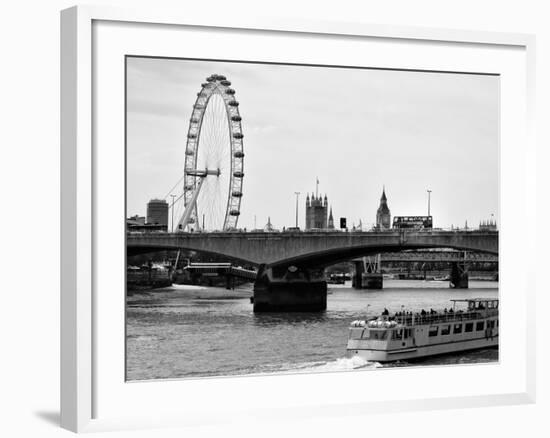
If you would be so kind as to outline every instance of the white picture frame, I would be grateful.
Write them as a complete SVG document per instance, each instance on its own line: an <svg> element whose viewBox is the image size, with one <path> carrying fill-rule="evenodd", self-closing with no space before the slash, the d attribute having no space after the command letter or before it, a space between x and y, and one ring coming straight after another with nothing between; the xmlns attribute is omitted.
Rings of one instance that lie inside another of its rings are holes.
<svg viewBox="0 0 550 438"><path fill-rule="evenodd" d="M348 400L334 389L332 401L313 390L321 377L328 390L356 382L356 373L341 373L326 377L306 376L231 378L145 383L126 383L120 380L120 369L105 361L109 348L118 348L124 335L113 321L125 315L117 313L125 295L120 291L119 302L112 311L104 311L105 299L97 300L103 276L98 255L102 250L101 206L106 200L101 194L106 192L98 181L98 172L117 172L117 164L108 170L97 151L98 139L106 139L95 124L101 120L103 100L97 93L108 74L96 61L118 56L126 50L118 26L135 37L146 28L157 34L185 29L205 34L234 31L240 34L267 35L271 38L339 38L339 44L354 44L366 41L425 48L428 58L431 50L483 50L503 57L491 67L490 61L472 58L472 65L482 64L493 73L503 74L503 130L502 143L506 148L506 157L502 157L501 199L523 199L534 204L535 168L535 147L532 131L534 100L534 37L530 35L375 25L358 23L287 21L233 17L230 22L222 15L197 16L147 10L140 11L80 5L61 12L61 330L61 426L75 432L198 424L210 418L214 411L220 424L236 416L267 415L276 408L277 415L303 417L370 412L390 412L398 410L433 409L531 403L535 396L535 341L534 276L529 267L501 254L501 281L508 289L519 288L523 293L516 296L503 291L504 306L502 328L503 334L524 346L517 355L521 357L513 371L502 372L510 386L500 390L496 382L475 392L466 387L462 393L440 391L422 395L416 390L373 400L365 394L356 394ZM244 400L255 393L251 385L283 388L264 408L251 403L243 410L224 412L214 404L207 413L199 394L214 390L221 394L242 391ZM528 220L535 224L534 212L526 210L513 213L508 202L503 202L501 249L506 253L533 250L536 228L522 229L523 238L513 235L514 225ZM116 408L125 404L121 397L150 398L152 393L158 397L181 390L182 385L197 395L195 411L180 405L148 407L149 416ZM481 373L497 373L518 358L511 358L504 347L499 365L467 367L463 377L475 367ZM311 389L311 395L286 406L282 393L297 384ZM111 406L105 401L107 388L114 382L130 391L125 395L113 388ZM415 378L422 382L439 370L415 370ZM506 169L519 159L522 165L513 179ZM114 329L113 345L106 346L105 329ZM392 370L392 378L407 380L407 371ZM455 56L456 71L469 71L469 66L460 67L460 56ZM509 322L514 314L518 333L511 333ZM140 38L131 38L135 45L131 54L138 54ZM144 51L156 50L154 37ZM114 86L123 86L123 77L116 76ZM505 106L513 96L519 107ZM519 142L525 146L514 151L510 145ZM418 69L435 69L425 61ZM109 88L115 100L121 90ZM124 144L115 142L109 146L124 148ZM109 54L104 41L112 42ZM516 120L513 130L506 121ZM507 271L515 263L516 272ZM112 111L119 111L122 101Z"/></svg>

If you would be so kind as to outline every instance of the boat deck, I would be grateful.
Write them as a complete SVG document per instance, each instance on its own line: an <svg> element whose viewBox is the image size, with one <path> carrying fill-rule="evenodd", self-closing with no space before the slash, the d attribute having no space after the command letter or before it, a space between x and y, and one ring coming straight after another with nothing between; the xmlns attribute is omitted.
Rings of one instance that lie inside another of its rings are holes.
<svg viewBox="0 0 550 438"><path fill-rule="evenodd" d="M423 315L420 313L416 313L412 315L407 315L393 316L389 315L370 318L367 321L367 327L371 321L375 322L382 321L394 321L398 324L407 327L412 327L420 325L433 324L448 322L460 322L468 320L474 320L485 319L494 316L498 316L498 309L487 309L485 310L461 311L442 313L441 312Z"/></svg>

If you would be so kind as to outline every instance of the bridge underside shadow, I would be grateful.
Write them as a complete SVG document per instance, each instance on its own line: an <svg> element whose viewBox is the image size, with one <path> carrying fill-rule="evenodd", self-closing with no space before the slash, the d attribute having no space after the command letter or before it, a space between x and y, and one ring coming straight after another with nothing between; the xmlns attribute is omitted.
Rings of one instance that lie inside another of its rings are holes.
<svg viewBox="0 0 550 438"><path fill-rule="evenodd" d="M324 268L328 266L362 257L391 252L399 252L408 250L439 249L447 248L457 250L472 251L472 249L467 247L444 245L446 246L436 245L383 245L354 247L340 248L317 253L307 254L295 257L292 257L272 263L267 266L274 268L278 267L295 265L307 269ZM494 254L498 254L498 252L492 251L485 251L475 250L475 252Z"/></svg>
<svg viewBox="0 0 550 438"><path fill-rule="evenodd" d="M254 312L296 311L301 312L317 312L326 310L327 304L327 283L324 276L324 267L366 256L370 256L382 253L438 248L449 248L460 250L466 248L445 246L425 245L382 245L378 246L354 247L325 251L321 253L304 255L290 258L269 264L261 265L254 287ZM456 283L458 287L467 287L467 276L453 275L454 268L451 272L452 283ZM495 254L491 251L484 251L488 253ZM460 276L460 285L458 281Z"/></svg>

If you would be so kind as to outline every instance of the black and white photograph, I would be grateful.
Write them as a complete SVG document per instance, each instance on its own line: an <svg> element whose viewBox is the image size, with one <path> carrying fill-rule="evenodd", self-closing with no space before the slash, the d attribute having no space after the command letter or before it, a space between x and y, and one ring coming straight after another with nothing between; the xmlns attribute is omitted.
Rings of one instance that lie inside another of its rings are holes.
<svg viewBox="0 0 550 438"><path fill-rule="evenodd" d="M125 60L126 204L126 276L126 377L128 381L299 373L363 371L408 367L448 366L499 361L499 314L500 78L498 74L387 69L352 66L263 63L245 61L127 56Z"/></svg>

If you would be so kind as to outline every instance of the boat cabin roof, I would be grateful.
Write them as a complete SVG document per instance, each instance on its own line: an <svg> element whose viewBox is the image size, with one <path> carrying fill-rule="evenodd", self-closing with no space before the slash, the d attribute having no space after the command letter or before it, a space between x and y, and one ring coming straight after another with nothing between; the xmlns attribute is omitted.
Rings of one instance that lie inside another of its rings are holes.
<svg viewBox="0 0 550 438"><path fill-rule="evenodd" d="M496 298L467 298L463 299L456 299L450 300L453 304L453 306L457 302L466 302L469 310L477 309L481 310L486 308L491 309L497 309L499 305L499 300Z"/></svg>
<svg viewBox="0 0 550 438"><path fill-rule="evenodd" d="M497 298L465 298L463 299L452 299L449 301L456 302L483 302L494 301L498 302L500 300Z"/></svg>

